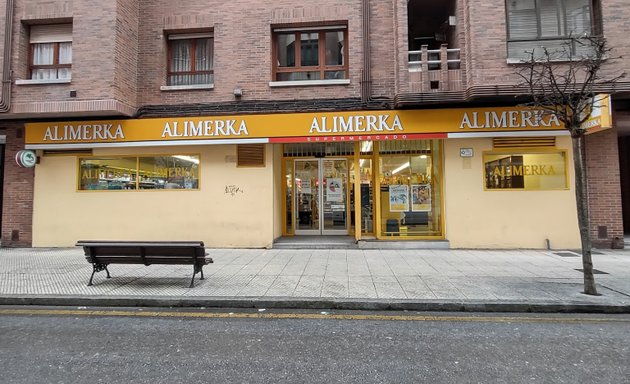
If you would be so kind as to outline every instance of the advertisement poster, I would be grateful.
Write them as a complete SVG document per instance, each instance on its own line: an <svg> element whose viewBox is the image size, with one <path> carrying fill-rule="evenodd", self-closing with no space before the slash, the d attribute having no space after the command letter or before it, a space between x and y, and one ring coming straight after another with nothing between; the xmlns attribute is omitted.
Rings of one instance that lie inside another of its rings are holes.
<svg viewBox="0 0 630 384"><path fill-rule="evenodd" d="M326 197L327 202L344 202L343 195L342 178L327 178Z"/></svg>
<svg viewBox="0 0 630 384"><path fill-rule="evenodd" d="M389 196L390 212L403 212L409 210L409 191L407 185L389 185Z"/></svg>
<svg viewBox="0 0 630 384"><path fill-rule="evenodd" d="M411 186L412 190L412 211L421 212L427 212L431 211L431 188L430 184L417 184Z"/></svg>
<svg viewBox="0 0 630 384"><path fill-rule="evenodd" d="M304 194L311 194L312 192L310 179L305 179L301 180L301 188L300 192Z"/></svg>

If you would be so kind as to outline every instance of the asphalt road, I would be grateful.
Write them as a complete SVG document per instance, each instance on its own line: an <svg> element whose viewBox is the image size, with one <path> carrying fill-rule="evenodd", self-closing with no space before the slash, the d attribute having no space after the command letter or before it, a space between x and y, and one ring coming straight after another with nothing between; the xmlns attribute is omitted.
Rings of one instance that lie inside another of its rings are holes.
<svg viewBox="0 0 630 384"><path fill-rule="evenodd" d="M0 383L335 383L630 383L630 315L518 315L337 312L301 312L257 311L241 312L194 310L119 309L0 307Z"/></svg>

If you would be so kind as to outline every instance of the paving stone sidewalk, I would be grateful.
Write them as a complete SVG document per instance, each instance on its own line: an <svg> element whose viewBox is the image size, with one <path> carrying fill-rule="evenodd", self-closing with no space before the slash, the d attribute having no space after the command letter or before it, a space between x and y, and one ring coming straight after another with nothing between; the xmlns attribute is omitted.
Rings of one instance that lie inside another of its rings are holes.
<svg viewBox="0 0 630 384"><path fill-rule="evenodd" d="M206 279L202 281L196 279L194 288L188 288L192 266L170 266L110 265L112 279L105 279L105 272L96 274L93 287L86 286L93 268L86 262L81 248L31 248L17 249L1 248L0 253L0 304L77 305L124 305L259 307L383 309L448 310L630 312L630 250L598 250L593 257L595 268L604 273L595 275L600 296L582 295L581 256L565 251L517 250L419 250L297 249L208 249L215 262L204 268Z"/></svg>

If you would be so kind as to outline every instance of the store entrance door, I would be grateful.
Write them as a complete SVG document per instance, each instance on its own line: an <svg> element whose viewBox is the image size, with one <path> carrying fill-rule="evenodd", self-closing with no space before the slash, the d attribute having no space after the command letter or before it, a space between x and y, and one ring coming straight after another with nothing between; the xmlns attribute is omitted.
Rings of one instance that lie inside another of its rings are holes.
<svg viewBox="0 0 630 384"><path fill-rule="evenodd" d="M348 235L349 206L348 201L348 165L346 159L325 159L313 159L295 160L294 164L295 186L295 235Z"/></svg>

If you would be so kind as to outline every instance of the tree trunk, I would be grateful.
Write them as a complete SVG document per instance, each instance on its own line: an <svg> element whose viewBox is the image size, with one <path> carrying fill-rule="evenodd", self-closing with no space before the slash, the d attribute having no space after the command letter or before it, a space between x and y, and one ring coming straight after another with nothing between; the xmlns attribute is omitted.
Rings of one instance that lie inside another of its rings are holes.
<svg viewBox="0 0 630 384"><path fill-rule="evenodd" d="M584 284L584 293L591 295L598 295L593 272L593 267L591 250L592 246L589 221L587 192L586 181L586 175L584 169L583 148L584 138L583 134L576 137L572 137L575 177L575 188L579 229L581 238Z"/></svg>

